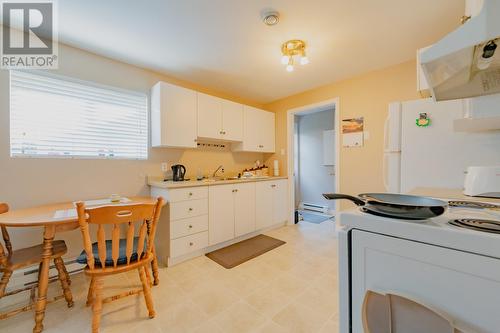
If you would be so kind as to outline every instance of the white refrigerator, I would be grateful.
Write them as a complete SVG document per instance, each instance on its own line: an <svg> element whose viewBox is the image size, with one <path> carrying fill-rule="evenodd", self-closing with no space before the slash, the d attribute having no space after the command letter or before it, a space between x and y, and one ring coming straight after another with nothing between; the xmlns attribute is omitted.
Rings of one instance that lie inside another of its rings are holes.
<svg viewBox="0 0 500 333"><path fill-rule="evenodd" d="M468 166L500 165L500 131L478 132L456 132L453 127L453 120L461 118L468 112L468 100L460 100L435 102L431 98L412 101L390 103L388 116L385 123L385 141L383 165L383 178L387 192L398 193L406 193L417 187L452 188L463 188L465 172ZM417 120L425 116L420 114L426 114L429 124L425 126L417 126Z"/></svg>

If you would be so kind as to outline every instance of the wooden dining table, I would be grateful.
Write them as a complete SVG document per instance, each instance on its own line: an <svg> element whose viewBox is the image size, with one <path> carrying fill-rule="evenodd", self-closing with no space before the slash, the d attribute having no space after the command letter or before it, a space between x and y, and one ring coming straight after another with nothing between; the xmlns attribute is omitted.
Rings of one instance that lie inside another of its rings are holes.
<svg viewBox="0 0 500 333"><path fill-rule="evenodd" d="M74 230L79 227L77 215L66 213L75 208L74 202L65 202L15 210L10 211L0 215L0 226L21 228L34 227L39 227L43 228L43 260L40 266L38 285L38 293L35 305L35 325L33 329L33 333L40 333L43 329L43 322L47 301L47 292L49 280L49 276L50 258L52 254L54 237L56 233ZM131 200L124 203L116 203L116 205L132 204L137 203L148 203L152 204L156 203L156 198L150 197L127 197Z"/></svg>

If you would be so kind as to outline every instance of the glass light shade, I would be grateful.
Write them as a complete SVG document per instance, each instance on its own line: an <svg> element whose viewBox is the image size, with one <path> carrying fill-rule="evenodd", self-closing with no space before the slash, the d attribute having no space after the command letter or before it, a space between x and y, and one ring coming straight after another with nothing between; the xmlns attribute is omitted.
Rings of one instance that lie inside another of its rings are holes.
<svg viewBox="0 0 500 333"><path fill-rule="evenodd" d="M289 60L289 57L285 55L283 55L281 59L281 63L284 65L288 64Z"/></svg>
<svg viewBox="0 0 500 333"><path fill-rule="evenodd" d="M292 72L294 70L294 66L290 64L289 63L286 67L286 69L288 72Z"/></svg>
<svg viewBox="0 0 500 333"><path fill-rule="evenodd" d="M309 60L307 56L302 56L300 59L300 63L301 65L305 65L309 63Z"/></svg>

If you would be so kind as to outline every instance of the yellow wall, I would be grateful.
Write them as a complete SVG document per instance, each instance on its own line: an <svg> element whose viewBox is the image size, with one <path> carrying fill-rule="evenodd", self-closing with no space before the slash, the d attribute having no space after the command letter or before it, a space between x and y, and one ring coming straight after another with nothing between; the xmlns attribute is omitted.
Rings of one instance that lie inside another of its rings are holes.
<svg viewBox="0 0 500 333"><path fill-rule="evenodd" d="M265 109L276 112L276 149L278 153L269 157L267 163L271 165L272 160L279 159L282 173L287 171L287 156L279 155L280 149L287 149L287 110L298 107L334 98L339 97L340 119L363 116L365 120L365 131L369 131L369 139L365 140L363 148L340 148L340 189L341 193L356 194L369 191L384 191L382 176L383 142L384 136L383 130L389 102L394 101L417 99L419 95L416 90L416 61L410 61L398 65L368 73L357 77L311 90L276 101L264 106ZM348 205L342 204L342 208Z"/></svg>

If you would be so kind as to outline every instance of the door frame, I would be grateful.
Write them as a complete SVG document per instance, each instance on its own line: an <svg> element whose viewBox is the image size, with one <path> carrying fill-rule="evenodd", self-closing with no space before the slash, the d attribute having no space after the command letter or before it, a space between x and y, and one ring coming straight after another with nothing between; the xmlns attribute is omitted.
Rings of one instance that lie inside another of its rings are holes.
<svg viewBox="0 0 500 333"><path fill-rule="evenodd" d="M288 190L288 199L290 210L290 216L288 224L293 225L295 220L295 194L294 167L295 163L294 136L294 119L296 115L304 115L334 109L335 150L335 163L334 167L335 175L335 191L340 193L340 108L340 100L338 96L334 98L318 102L287 110L287 148L288 154L287 158Z"/></svg>

